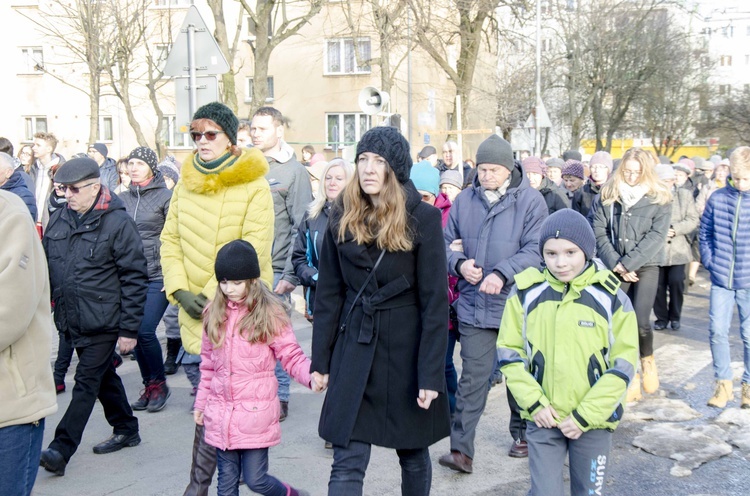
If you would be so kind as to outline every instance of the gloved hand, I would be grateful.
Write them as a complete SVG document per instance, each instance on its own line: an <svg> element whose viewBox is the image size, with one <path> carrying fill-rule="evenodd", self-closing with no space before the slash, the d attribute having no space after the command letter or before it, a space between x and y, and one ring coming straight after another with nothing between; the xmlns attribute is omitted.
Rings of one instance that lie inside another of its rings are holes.
<svg viewBox="0 0 750 496"><path fill-rule="evenodd" d="M199 293L197 295L186 290L177 290L173 295L180 305L188 314L192 318L198 320L202 319L202 313L207 301L207 297Z"/></svg>

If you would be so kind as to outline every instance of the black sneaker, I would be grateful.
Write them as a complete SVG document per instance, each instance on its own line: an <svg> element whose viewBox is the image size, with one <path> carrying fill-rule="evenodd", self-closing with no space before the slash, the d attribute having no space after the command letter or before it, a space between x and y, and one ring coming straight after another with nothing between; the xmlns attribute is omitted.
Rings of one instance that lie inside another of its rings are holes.
<svg viewBox="0 0 750 496"><path fill-rule="evenodd" d="M131 404L131 408L135 411L141 411L146 410L150 402L153 389L153 383L148 383L145 387L140 393L139 399Z"/></svg>
<svg viewBox="0 0 750 496"><path fill-rule="evenodd" d="M279 422L282 422L287 418L288 414L288 402L282 401L280 401L280 411Z"/></svg>
<svg viewBox="0 0 750 496"><path fill-rule="evenodd" d="M171 394L171 392L167 385L165 380L163 381L153 382L151 386L151 393L147 407L148 412L152 413L160 411L165 407L167 400Z"/></svg>

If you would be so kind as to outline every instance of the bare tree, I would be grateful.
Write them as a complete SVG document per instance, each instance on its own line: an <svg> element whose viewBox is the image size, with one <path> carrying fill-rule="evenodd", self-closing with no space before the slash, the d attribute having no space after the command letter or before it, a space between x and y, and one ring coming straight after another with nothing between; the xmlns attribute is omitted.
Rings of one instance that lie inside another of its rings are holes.
<svg viewBox="0 0 750 496"><path fill-rule="evenodd" d="M242 13L245 8L241 5L237 5L239 11L238 20L233 39L230 46L224 11L224 0L208 0L208 4L211 9L215 24L214 37L230 66L230 71L221 75L222 87L222 101L237 114L238 110L238 104L235 78L237 71L235 70L234 63L243 29L243 17Z"/></svg>
<svg viewBox="0 0 750 496"><path fill-rule="evenodd" d="M59 56L54 60L45 61L44 72L61 82L86 94L89 100L89 144L97 141L99 130L99 110L102 87L102 76L111 64L110 51L113 29L107 2L96 2L88 0L50 0L40 3L39 10L31 14L20 8L17 12L25 17L35 25L38 32L54 46L60 47ZM81 64L85 67L84 71L80 71Z"/></svg>
<svg viewBox="0 0 750 496"><path fill-rule="evenodd" d="M478 59L482 49L490 51L494 49L496 26L493 17L498 5L508 5L514 12L526 2L513 2L509 0L408 0L414 21L414 31L417 45L425 51L438 65L455 85L456 95L462 98L461 114L462 122L467 123L468 111ZM458 44L457 51L453 49ZM454 115L456 115L454 102Z"/></svg>
<svg viewBox="0 0 750 496"><path fill-rule="evenodd" d="M284 41L299 32L322 8L323 0L239 0L245 13L254 27L255 39L251 44L251 49L254 57L253 86L253 92L250 113L264 104L268 95L268 87L267 83L269 62L273 51Z"/></svg>

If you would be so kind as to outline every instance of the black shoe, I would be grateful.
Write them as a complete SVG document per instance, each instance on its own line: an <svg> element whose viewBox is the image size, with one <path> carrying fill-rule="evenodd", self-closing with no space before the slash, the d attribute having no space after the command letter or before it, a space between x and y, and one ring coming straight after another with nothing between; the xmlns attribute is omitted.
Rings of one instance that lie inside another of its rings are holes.
<svg viewBox="0 0 750 496"><path fill-rule="evenodd" d="M656 321L653 326L653 329L656 330L663 330L667 328L667 322L657 321Z"/></svg>
<svg viewBox="0 0 750 496"><path fill-rule="evenodd" d="M165 407L167 400L171 394L171 393L165 381L161 381L157 382L153 382L151 386L151 395L148 402L147 408L148 412L152 413L160 411Z"/></svg>
<svg viewBox="0 0 750 496"><path fill-rule="evenodd" d="M175 374L178 369L180 364L176 362L179 352L181 345L181 339L176 339L168 338L167 340L166 349L167 353L164 365L165 375L171 375Z"/></svg>
<svg viewBox="0 0 750 496"><path fill-rule="evenodd" d="M115 369L119 368L122 365L123 361L122 357L117 353L115 351L113 354L112 361Z"/></svg>
<svg viewBox="0 0 750 496"><path fill-rule="evenodd" d="M137 431L136 433L128 435L122 434L114 434L109 438L93 447L93 452L96 454L106 454L118 451L125 447L133 447L138 445L142 441Z"/></svg>
<svg viewBox="0 0 750 496"><path fill-rule="evenodd" d="M40 465L47 471L59 476L64 476L67 463L61 453L53 449L48 449L41 452Z"/></svg>
<svg viewBox="0 0 750 496"><path fill-rule="evenodd" d="M671 324L671 328L676 331L680 329L680 322L678 321L672 321Z"/></svg>
<svg viewBox="0 0 750 496"><path fill-rule="evenodd" d="M146 410L150 402L153 391L153 383L147 383L144 388L145 389L141 390L139 399L131 404L131 408L135 411L141 411Z"/></svg>
<svg viewBox="0 0 750 496"><path fill-rule="evenodd" d="M172 375L176 373L180 365L175 361L175 357L168 355L165 360L164 365L164 371L165 375Z"/></svg>
<svg viewBox="0 0 750 496"><path fill-rule="evenodd" d="M288 414L288 402L282 401L280 401L280 405L281 407L280 411L279 422L282 422L287 418Z"/></svg>

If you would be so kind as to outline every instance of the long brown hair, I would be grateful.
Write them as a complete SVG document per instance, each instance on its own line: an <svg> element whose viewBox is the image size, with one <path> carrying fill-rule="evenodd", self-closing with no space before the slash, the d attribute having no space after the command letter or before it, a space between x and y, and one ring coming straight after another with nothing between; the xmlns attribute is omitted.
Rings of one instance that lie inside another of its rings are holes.
<svg viewBox="0 0 750 496"><path fill-rule="evenodd" d="M619 166L601 188L601 198L602 204L608 206L620 200L620 185L626 182L624 171L626 162L633 160L639 162L641 171L638 183L644 185L647 189L645 196L651 197L655 204L664 205L672 201L672 195L670 191L658 178L654 170L656 163L654 155L649 152L639 148L631 148L625 152Z"/></svg>
<svg viewBox="0 0 750 496"><path fill-rule="evenodd" d="M241 337L252 343L269 343L285 327L291 325L287 314L285 305L260 278L245 281L247 294L241 305L246 306L247 312L239 322L237 328ZM226 329L227 298L222 291L220 286L217 286L215 297L204 312L204 328L214 346L218 348L222 346L227 332L234 332L234 329Z"/></svg>
<svg viewBox="0 0 750 496"><path fill-rule="evenodd" d="M344 212L339 227L338 238L339 242L343 242L347 231L351 232L357 244L368 244L375 241L379 249L384 249L391 252L413 250L413 234L408 227L408 215L406 209L406 193L403 186L398 182L389 165L385 170L383 187L380 192L377 206L373 203L368 194L363 191L357 175L346 187L342 193Z"/></svg>

